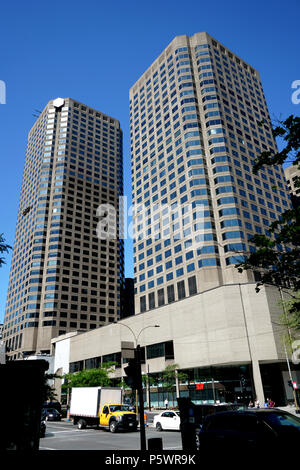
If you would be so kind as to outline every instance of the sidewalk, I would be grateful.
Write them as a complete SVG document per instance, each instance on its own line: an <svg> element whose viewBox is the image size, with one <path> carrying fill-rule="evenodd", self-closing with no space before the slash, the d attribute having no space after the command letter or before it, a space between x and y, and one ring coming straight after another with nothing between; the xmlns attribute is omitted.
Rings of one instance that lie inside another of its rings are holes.
<svg viewBox="0 0 300 470"><path fill-rule="evenodd" d="M277 409L281 409L280 410L288 412L300 418L300 414L296 413L296 409L295 406L291 405L287 405L289 406L282 407L278 407Z"/></svg>

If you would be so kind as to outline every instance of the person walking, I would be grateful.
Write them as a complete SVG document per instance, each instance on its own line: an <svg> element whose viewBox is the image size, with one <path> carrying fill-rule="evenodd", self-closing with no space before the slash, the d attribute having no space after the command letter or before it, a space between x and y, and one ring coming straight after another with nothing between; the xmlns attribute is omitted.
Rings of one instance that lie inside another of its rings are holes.
<svg viewBox="0 0 300 470"><path fill-rule="evenodd" d="M165 409L168 409L168 405L169 403L167 398L166 397L164 404L165 402Z"/></svg>
<svg viewBox="0 0 300 470"><path fill-rule="evenodd" d="M255 406L256 408L260 408L260 403L258 399L256 398L255 402Z"/></svg>
<svg viewBox="0 0 300 470"><path fill-rule="evenodd" d="M269 408L269 398L267 398L264 406L265 408Z"/></svg>
<svg viewBox="0 0 300 470"><path fill-rule="evenodd" d="M254 404L251 399L248 406L248 408L253 408L254 406Z"/></svg>

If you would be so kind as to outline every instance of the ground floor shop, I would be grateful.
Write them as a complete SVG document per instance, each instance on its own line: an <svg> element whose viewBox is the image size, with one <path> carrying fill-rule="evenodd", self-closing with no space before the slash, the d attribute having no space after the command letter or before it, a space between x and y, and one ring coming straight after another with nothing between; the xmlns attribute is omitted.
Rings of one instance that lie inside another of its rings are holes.
<svg viewBox="0 0 300 470"><path fill-rule="evenodd" d="M189 369L182 371L188 376L187 380L183 381L176 386L175 380L173 386L166 387L161 379L161 373L151 374L151 380L155 383L144 388L144 405L148 408L166 408L165 400L168 399L168 407L177 407L177 396L184 397L189 397L195 404L234 403L249 404L250 401L255 402L256 396L251 365L246 364L237 366L231 365L215 367ZM287 364L283 363L278 363L274 364L261 364L260 367L265 400L270 399L275 402L276 406L284 406L294 401L293 390L288 384L289 378ZM298 366L292 370L294 380L300 382L300 367ZM126 396L128 402L135 403L135 393L127 389ZM298 401L300 399L299 392L297 392ZM264 407L264 402L260 404Z"/></svg>

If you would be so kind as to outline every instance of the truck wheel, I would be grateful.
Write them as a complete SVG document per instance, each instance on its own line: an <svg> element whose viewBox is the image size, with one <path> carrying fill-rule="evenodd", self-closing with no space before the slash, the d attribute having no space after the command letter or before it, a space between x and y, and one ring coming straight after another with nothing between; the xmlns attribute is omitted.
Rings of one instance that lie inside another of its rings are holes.
<svg viewBox="0 0 300 470"><path fill-rule="evenodd" d="M78 421L78 429L85 429L87 424L85 420L81 419Z"/></svg>
<svg viewBox="0 0 300 470"><path fill-rule="evenodd" d="M117 425L116 420L115 422L114 420L110 422L109 426L110 432L115 433L117 429Z"/></svg>
<svg viewBox="0 0 300 470"><path fill-rule="evenodd" d="M159 433L160 432L163 430L161 425L162 424L158 422L156 425L156 429Z"/></svg>

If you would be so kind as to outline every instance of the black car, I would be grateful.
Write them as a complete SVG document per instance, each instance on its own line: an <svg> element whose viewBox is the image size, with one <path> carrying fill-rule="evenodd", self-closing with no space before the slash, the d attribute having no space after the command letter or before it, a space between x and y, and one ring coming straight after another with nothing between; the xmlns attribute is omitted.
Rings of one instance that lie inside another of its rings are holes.
<svg viewBox="0 0 300 470"><path fill-rule="evenodd" d="M292 414L276 409L251 409L240 411L230 411L219 413L206 417L200 430L199 436L200 444L200 455L211 455L212 452L223 451L227 454L236 450L256 450L260 451L270 447L273 448L287 446L289 447L300 443L300 419Z"/></svg>
<svg viewBox="0 0 300 470"><path fill-rule="evenodd" d="M195 422L196 444L198 451L200 446L199 436L200 430L206 417L213 415L217 413L228 411L234 411L245 408L245 406L238 404L221 403L219 404L202 404L194 406Z"/></svg>
<svg viewBox="0 0 300 470"><path fill-rule="evenodd" d="M54 408L49 408L45 409L45 407L42 411L42 418L47 421L61 421L61 413L59 412Z"/></svg>
<svg viewBox="0 0 300 470"><path fill-rule="evenodd" d="M58 412L61 412L62 408L61 404L59 402L55 401L52 401L48 402L44 402L43 407L43 409L51 409L55 408Z"/></svg>

